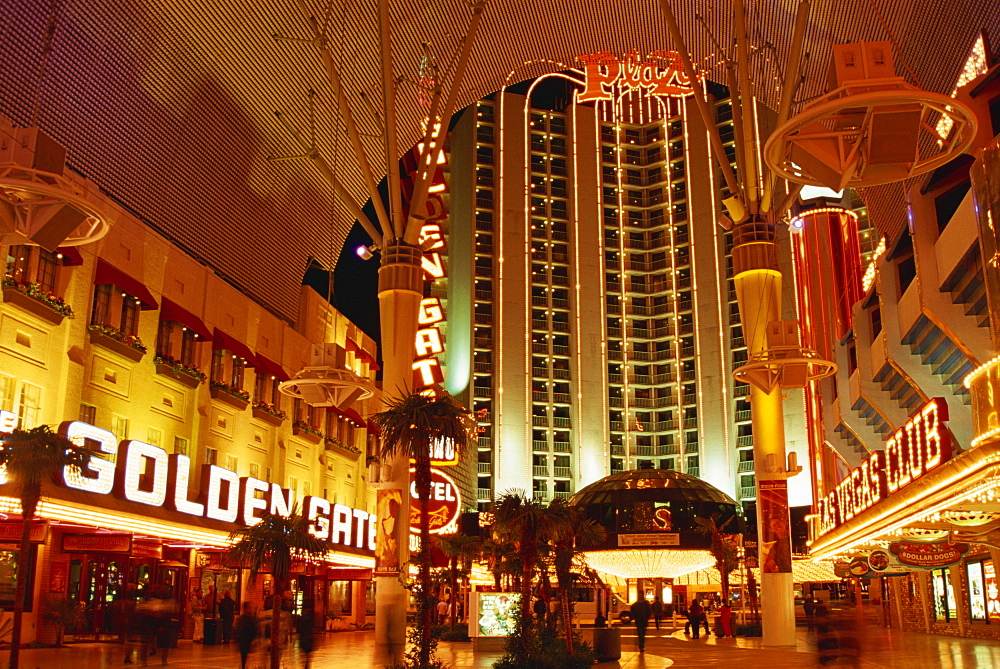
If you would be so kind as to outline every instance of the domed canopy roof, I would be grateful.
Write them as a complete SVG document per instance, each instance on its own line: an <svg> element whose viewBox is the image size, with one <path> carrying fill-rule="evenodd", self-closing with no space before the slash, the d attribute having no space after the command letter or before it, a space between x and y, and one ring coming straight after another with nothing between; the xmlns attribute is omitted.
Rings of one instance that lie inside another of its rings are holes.
<svg viewBox="0 0 1000 669"><path fill-rule="evenodd" d="M594 504L635 502L639 501L678 502L702 502L737 505L733 499L707 482L690 475L670 470L656 469L636 469L613 474L585 487L572 496L570 503L577 506L588 506Z"/></svg>

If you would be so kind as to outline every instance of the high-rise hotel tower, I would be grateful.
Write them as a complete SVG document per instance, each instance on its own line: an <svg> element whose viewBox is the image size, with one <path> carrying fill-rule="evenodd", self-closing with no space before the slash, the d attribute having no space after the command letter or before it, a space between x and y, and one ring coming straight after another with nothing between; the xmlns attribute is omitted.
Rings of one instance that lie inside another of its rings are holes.
<svg viewBox="0 0 1000 669"><path fill-rule="evenodd" d="M755 498L749 388L733 380L732 372L746 357L729 254L732 238L720 224L724 186L710 152L707 131L690 98L653 97L635 90L611 103L579 103L573 93L581 86L559 73L507 88L469 108L451 132L450 266L466 265L475 285L450 285L449 310L471 310L473 325L473 401L479 417L478 494L480 505L505 489L527 490L542 498L565 496L608 474L645 465L682 471L702 478L741 501ZM791 391L785 404L787 444L807 470L789 481L792 505L811 502L802 392ZM735 135L725 89L714 87L716 119L731 155ZM786 279L785 319L795 319L792 280ZM785 277L792 277L789 258L782 258Z"/></svg>

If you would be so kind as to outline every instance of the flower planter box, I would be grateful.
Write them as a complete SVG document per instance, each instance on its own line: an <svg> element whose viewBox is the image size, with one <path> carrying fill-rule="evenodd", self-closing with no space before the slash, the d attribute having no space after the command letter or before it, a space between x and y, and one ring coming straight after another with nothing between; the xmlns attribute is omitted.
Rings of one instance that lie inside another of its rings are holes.
<svg viewBox="0 0 1000 669"><path fill-rule="evenodd" d="M64 315L59 313L43 301L34 298L20 291L13 287L4 287L2 293L4 302L12 304L34 315L55 325L59 325L65 319Z"/></svg>
<svg viewBox="0 0 1000 669"><path fill-rule="evenodd" d="M212 398L228 404L238 410L245 410L249 405L249 401L247 398L246 400L234 395L226 390L218 387L210 387L210 394Z"/></svg>
<svg viewBox="0 0 1000 669"><path fill-rule="evenodd" d="M164 363L156 363L156 373L162 375L173 378L189 388L196 388L201 382L201 378L182 370L175 371L171 365Z"/></svg>
<svg viewBox="0 0 1000 669"><path fill-rule="evenodd" d="M359 458L361 454L338 445L327 443L325 445L325 451L338 454L350 460L355 461Z"/></svg>
<svg viewBox="0 0 1000 669"><path fill-rule="evenodd" d="M303 428L297 426L293 426L293 435L301 436L306 439L314 443L317 443L322 440L322 436L313 434L307 431Z"/></svg>
<svg viewBox="0 0 1000 669"><path fill-rule="evenodd" d="M284 418L278 417L259 407L254 406L252 410L253 417L261 420L275 426L280 426L284 420Z"/></svg>
<svg viewBox="0 0 1000 669"><path fill-rule="evenodd" d="M97 331L91 330L89 333L89 338L91 343L105 348L136 362L140 361L146 352L118 341L107 335Z"/></svg>

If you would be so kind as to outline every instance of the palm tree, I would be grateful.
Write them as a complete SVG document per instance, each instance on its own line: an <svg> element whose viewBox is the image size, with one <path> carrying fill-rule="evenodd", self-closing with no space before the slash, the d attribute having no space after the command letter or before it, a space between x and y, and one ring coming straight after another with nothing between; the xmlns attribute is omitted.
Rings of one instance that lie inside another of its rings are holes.
<svg viewBox="0 0 1000 669"><path fill-rule="evenodd" d="M563 631L570 657L574 656L573 632L569 601L569 592L573 585L573 575L571 571L576 556L580 550L598 545L604 541L607 535L604 527L585 516L583 509L572 506L563 498L557 498L550 503L549 512L555 518L552 527L555 571L559 588L560 607L563 613Z"/></svg>
<svg viewBox="0 0 1000 669"><path fill-rule="evenodd" d="M450 441L458 455L468 442L471 425L471 413L447 393L434 396L412 393L401 397L387 399L385 410L372 416L371 420L381 433L380 460L388 461L400 454L409 457L414 464L414 480L418 498L420 545L418 556L419 574L419 623L418 666L429 666L432 644L430 588L431 584L430 519L427 511L431 485L431 449L435 443Z"/></svg>
<svg viewBox="0 0 1000 669"><path fill-rule="evenodd" d="M277 514L266 514L254 526L237 528L231 532L227 561L232 565L250 569L251 581L255 581L258 574L265 568L269 568L274 580L271 632L271 669L280 669L280 620L282 595L287 588L293 559L324 555L327 551L326 544L310 532L311 524L308 518L299 514L296 506L287 517Z"/></svg>
<svg viewBox="0 0 1000 669"><path fill-rule="evenodd" d="M729 602L730 583L729 578L731 573L738 568L738 558L735 545L727 539L724 533L725 528L737 516L732 516L720 525L718 521L718 514L714 514L708 518L695 517L695 521L698 526L698 532L711 538L710 551L716 561L715 566L720 574L722 602Z"/></svg>
<svg viewBox="0 0 1000 669"><path fill-rule="evenodd" d="M95 452L87 447L75 444L62 435L55 433L46 424L26 430L16 429L2 437L0 444L0 468L4 469L8 478L19 485L22 522L20 543L17 559L17 577L15 587L9 668L18 669L20 642L26 586L26 579L21 576L28 573L30 558L30 541L31 523L42 495L43 485L45 481L62 475L66 468L84 469Z"/></svg>
<svg viewBox="0 0 1000 669"><path fill-rule="evenodd" d="M508 542L514 545L520 561L521 571L519 587L521 594L520 604L522 625L526 630L531 624L531 603L532 583L541 555L540 541L547 541L554 518L548 512L548 507L543 503L519 491L508 491L501 494L492 504L492 512L494 516L493 534L498 542Z"/></svg>
<svg viewBox="0 0 1000 669"><path fill-rule="evenodd" d="M439 536L436 541L437 546L449 559L450 607L450 616L449 625L454 626L456 622L457 612L458 582L459 566L461 562L463 574L468 577L471 567L471 562L480 556L483 542L481 537L473 536L460 533L449 536Z"/></svg>

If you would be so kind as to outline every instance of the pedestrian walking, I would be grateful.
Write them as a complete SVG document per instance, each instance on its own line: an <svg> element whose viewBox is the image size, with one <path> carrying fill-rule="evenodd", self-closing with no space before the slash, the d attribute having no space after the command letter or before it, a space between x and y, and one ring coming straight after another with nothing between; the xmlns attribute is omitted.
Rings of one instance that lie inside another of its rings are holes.
<svg viewBox="0 0 1000 669"><path fill-rule="evenodd" d="M314 648L314 619L313 602L308 601L303 604L303 610L297 621L297 629L300 651L304 654L305 658L304 669L310 669L311 663L311 654Z"/></svg>
<svg viewBox="0 0 1000 669"><path fill-rule="evenodd" d="M654 619L656 629L659 630L664 613L664 606L658 597L654 601L651 607L653 619Z"/></svg>
<svg viewBox="0 0 1000 669"><path fill-rule="evenodd" d="M688 629L692 629L691 634L694 639L700 638L700 629L702 621L705 616L704 610L698 602L694 600L688 610L688 622L685 629L685 633L688 633Z"/></svg>
<svg viewBox="0 0 1000 669"><path fill-rule="evenodd" d="M632 605L630 611L631 617L636 626L638 639L638 647L640 652L644 651L646 632L648 622L652 612L649 602L644 598L639 597Z"/></svg>
<svg viewBox="0 0 1000 669"><path fill-rule="evenodd" d="M259 636L259 631L257 618L252 611L250 602L243 602L240 616L237 619L234 626L234 635L241 657L241 669L246 669L248 656L251 650L253 642Z"/></svg>
<svg viewBox="0 0 1000 669"><path fill-rule="evenodd" d="M533 612L538 623L544 623L547 607L541 596L537 597L533 606Z"/></svg>
<svg viewBox="0 0 1000 669"><path fill-rule="evenodd" d="M222 630L222 643L226 644L230 643L237 605L229 589L224 592L223 598L219 601L218 608Z"/></svg>
<svg viewBox="0 0 1000 669"><path fill-rule="evenodd" d="M194 624L192 640L196 643L202 643L204 639L204 613L205 603L200 586L196 587L191 594L188 603L188 609Z"/></svg>
<svg viewBox="0 0 1000 669"><path fill-rule="evenodd" d="M721 626L723 637L733 637L732 622L732 609L728 602L725 602L720 609L719 621Z"/></svg>
<svg viewBox="0 0 1000 669"><path fill-rule="evenodd" d="M803 607L808 626L812 626L814 620L814 616L816 608L816 603L810 595L804 600Z"/></svg>

